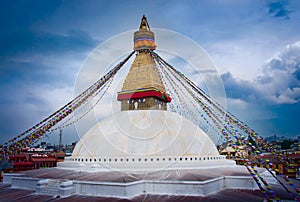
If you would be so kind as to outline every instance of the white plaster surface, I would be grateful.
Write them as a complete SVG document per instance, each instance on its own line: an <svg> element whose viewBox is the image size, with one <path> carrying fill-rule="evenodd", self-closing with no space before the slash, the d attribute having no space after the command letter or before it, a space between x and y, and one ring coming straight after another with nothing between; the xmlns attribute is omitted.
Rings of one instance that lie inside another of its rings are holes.
<svg viewBox="0 0 300 202"><path fill-rule="evenodd" d="M17 188L29 190L36 190L36 188L37 182L41 179L36 178L24 177L13 177L11 183L12 188Z"/></svg>
<svg viewBox="0 0 300 202"><path fill-rule="evenodd" d="M191 168L229 166L234 166L235 162L231 160L226 160L224 156L219 155L216 147L206 133L187 119L176 113L158 110L138 110L136 111L122 111L115 114L98 123L89 130L80 140L76 145L71 157L67 157L64 162L58 163L58 167L63 168L87 170L117 170L128 171L149 170L153 169L156 170L174 168Z"/></svg>
<svg viewBox="0 0 300 202"><path fill-rule="evenodd" d="M239 189L257 189L257 186L251 177L238 177L234 178L225 176L226 177L219 177L211 180L201 181L165 181L163 180L159 181L143 180L135 182L125 183L92 182L86 181L74 181L75 193L85 195L103 196L112 197L121 197L123 198L128 197L130 198L139 195L143 194L166 195L182 195L199 196L203 196L218 192L219 191L226 188Z"/></svg>

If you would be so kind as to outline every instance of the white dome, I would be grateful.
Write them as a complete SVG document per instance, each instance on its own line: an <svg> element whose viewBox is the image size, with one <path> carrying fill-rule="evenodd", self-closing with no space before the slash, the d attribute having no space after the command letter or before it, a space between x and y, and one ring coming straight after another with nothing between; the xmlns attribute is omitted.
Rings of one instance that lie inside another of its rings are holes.
<svg viewBox="0 0 300 202"><path fill-rule="evenodd" d="M198 155L204 156L219 155L219 154L214 144L211 140L201 129L185 118L175 113L166 111L154 110L143 110L139 111L122 111L98 123L89 130L80 140L77 144L72 154L75 157L116 157L139 156L175 156Z"/></svg>
<svg viewBox="0 0 300 202"><path fill-rule="evenodd" d="M142 110L140 111L121 111L95 125L84 135L76 145L71 157L67 157L64 162L58 164L59 167L69 169L78 169L90 171L97 170L143 171L148 170L154 171L162 169L197 168L217 167L222 166L235 165L235 161L226 160L224 156L219 155L216 147L209 137L199 128L187 119L175 113L166 111L156 110Z"/></svg>

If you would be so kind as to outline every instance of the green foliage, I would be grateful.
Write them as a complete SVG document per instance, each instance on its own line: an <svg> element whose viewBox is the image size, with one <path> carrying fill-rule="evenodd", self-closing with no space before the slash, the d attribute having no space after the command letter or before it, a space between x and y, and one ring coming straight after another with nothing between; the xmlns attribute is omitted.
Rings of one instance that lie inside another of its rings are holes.
<svg viewBox="0 0 300 202"><path fill-rule="evenodd" d="M292 140L283 140L281 143L281 149L283 150L290 149L292 144L296 141Z"/></svg>

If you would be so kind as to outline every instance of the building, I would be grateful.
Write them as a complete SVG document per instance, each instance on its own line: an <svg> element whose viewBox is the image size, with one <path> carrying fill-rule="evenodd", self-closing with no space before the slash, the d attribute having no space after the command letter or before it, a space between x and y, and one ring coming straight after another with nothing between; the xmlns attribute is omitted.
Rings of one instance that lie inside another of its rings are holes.
<svg viewBox="0 0 300 202"><path fill-rule="evenodd" d="M225 156L221 156L213 142L201 129L185 118L176 113L167 111L167 103L171 102L171 97L167 94L163 83L160 77L154 60L150 53L150 51L155 49L154 35L149 26L145 17L143 17L139 30L134 33L134 49L137 51L136 56L123 84L122 91L118 93L117 99L121 102L121 111L116 113L97 124L86 133L79 141L74 149L71 157L65 158L65 162L57 164L62 168L67 168L87 170L115 170L139 172L145 170L153 171L163 169L200 167L205 165L214 166L235 166L235 161L225 159Z"/></svg>
<svg viewBox="0 0 300 202"><path fill-rule="evenodd" d="M277 157L280 155L278 154L275 156L271 154L265 154L258 156L251 156L249 159L253 165L254 165L258 167L264 167L263 162L270 162L272 165L272 170L276 171L276 175L277 174L281 173L289 177L294 178L299 178L300 174L300 169L299 171L300 165L300 154L294 153L284 152L281 157Z"/></svg>
<svg viewBox="0 0 300 202"><path fill-rule="evenodd" d="M52 156L48 156L47 154L36 154L28 153L24 153L22 154L18 154L10 156L8 162L11 163L12 163L14 172L24 171L28 170L44 168L56 167L57 165L57 160L56 158Z"/></svg>
<svg viewBox="0 0 300 202"><path fill-rule="evenodd" d="M216 147L208 135L196 125L179 114L168 111L168 103L172 101L172 95L168 95L162 81L151 53L156 48L155 39L145 16L143 16L139 29L134 35L134 49L136 53L136 57L123 84L122 90L118 94L117 98L121 103L121 111L101 121L91 128L77 143L70 157L65 157L65 162L59 162L57 168L52 168L5 175L4 181L15 188L26 189L38 195L60 196L71 200L80 199L93 200L106 198L107 200L125 198L139 201L149 195L153 201L165 199L173 200L188 196L186 199L202 200L217 199L229 201L235 199L249 201L263 200L263 195L258 192L258 186L244 166L236 165L234 160L226 159L225 155L220 155ZM270 183L276 183L266 170L261 168L256 171Z"/></svg>

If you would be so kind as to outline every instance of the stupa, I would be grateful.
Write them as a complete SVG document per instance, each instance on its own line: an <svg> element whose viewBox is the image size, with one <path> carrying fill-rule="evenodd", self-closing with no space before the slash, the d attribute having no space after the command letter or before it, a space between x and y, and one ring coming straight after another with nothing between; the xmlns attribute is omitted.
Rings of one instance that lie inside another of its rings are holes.
<svg viewBox="0 0 300 202"><path fill-rule="evenodd" d="M150 171L154 171L162 169L196 168L234 166L236 161L228 160L220 155L215 145L205 132L184 117L174 112L167 111L167 105L172 99L167 93L153 58L150 54L156 47L154 33L152 32L145 16L143 16L139 30L134 33L134 49L136 52L136 57L132 64L117 98L121 103L121 111L111 116L100 122L90 129L80 140L77 144L73 152L71 157L66 158L65 162L58 164L59 167L64 168L90 170L106 170L133 171L137 172L146 170Z"/></svg>
<svg viewBox="0 0 300 202"><path fill-rule="evenodd" d="M117 98L120 103L120 111L101 121L94 126L79 140L71 156L66 158L64 162L59 163L57 168L42 169L4 175L4 182L10 185L15 191L26 190L26 199L30 200L38 196L43 196L45 200L55 196L65 197L71 200L91 200L125 198L135 201L144 200L146 196L150 196L149 200L201 200L218 199L222 201L235 199L249 201L264 200L256 184L244 166L236 165L235 161L227 159L219 153L213 142L207 134L197 126L187 119L176 113L168 111L168 103L172 102L172 96L167 93L154 61L150 54L156 47L154 33L152 32L145 16L143 16L139 29L134 34L134 48L136 55ZM274 182L273 178L267 175L265 169L257 169L258 173L265 177L270 183ZM0 192L5 199L10 199L9 190Z"/></svg>

